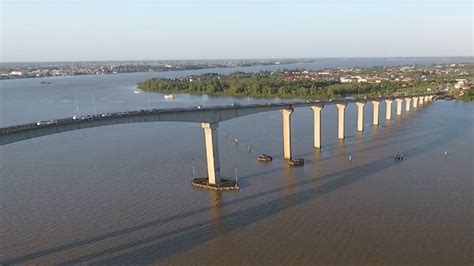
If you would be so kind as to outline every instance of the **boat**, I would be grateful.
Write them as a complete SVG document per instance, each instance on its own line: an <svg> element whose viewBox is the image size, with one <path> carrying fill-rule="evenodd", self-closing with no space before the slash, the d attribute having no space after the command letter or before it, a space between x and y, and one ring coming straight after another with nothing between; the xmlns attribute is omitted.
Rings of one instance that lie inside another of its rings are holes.
<svg viewBox="0 0 474 266"><path fill-rule="evenodd" d="M264 154L262 154L257 157L257 161L262 162L271 162L273 160L272 156L268 155L263 153Z"/></svg>
<svg viewBox="0 0 474 266"><path fill-rule="evenodd" d="M134 93L137 94L142 93L138 90L134 90Z"/></svg>
<svg viewBox="0 0 474 266"><path fill-rule="evenodd" d="M288 162L290 166L300 166L304 165L304 159L300 158L298 159L290 159Z"/></svg>
<svg viewBox="0 0 474 266"><path fill-rule="evenodd" d="M173 94L165 94L164 97L164 99L175 99L175 95Z"/></svg>

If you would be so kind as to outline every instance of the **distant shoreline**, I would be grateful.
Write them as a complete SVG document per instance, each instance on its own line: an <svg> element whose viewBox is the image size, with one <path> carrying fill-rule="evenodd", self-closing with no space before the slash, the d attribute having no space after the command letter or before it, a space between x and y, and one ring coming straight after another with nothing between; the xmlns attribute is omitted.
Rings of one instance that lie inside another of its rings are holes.
<svg viewBox="0 0 474 266"><path fill-rule="evenodd" d="M263 59L207 60L192 60L128 61L91 61L65 62L22 62L0 63L0 80L20 79L31 78L48 78L78 76L87 76L110 75L133 73L156 73L176 71L187 71L194 70L245 67L272 66L283 66L301 64L320 64L320 69L330 68L337 64L340 67L368 67L367 62L374 62L371 66L420 65L446 64L450 63L461 64L469 64L474 63L474 57L468 57L460 56L458 57L358 57L336 58L331 57L325 58L277 59ZM22 74L20 75L11 75L14 71L19 72L14 74ZM25 69L29 69L29 73L25 73ZM77 68L84 68L78 72ZM36 75L34 71L39 71ZM346 66L344 62L348 63Z"/></svg>

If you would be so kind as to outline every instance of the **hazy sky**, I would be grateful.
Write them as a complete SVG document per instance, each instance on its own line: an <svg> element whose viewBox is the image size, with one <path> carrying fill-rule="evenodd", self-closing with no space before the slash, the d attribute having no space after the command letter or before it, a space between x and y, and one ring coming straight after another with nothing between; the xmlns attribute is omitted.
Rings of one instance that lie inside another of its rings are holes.
<svg viewBox="0 0 474 266"><path fill-rule="evenodd" d="M244 58L321 57L423 56L473 56L473 5L471 0L356 0L352 1L346 0L291 0L284 1L274 0L131 0L1 0L1 62L22 61L126 60Z"/></svg>

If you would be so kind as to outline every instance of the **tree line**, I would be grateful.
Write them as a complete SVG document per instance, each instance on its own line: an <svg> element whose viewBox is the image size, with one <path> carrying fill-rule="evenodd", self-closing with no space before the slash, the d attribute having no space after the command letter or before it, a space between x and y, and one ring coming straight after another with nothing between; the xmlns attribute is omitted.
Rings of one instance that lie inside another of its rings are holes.
<svg viewBox="0 0 474 266"><path fill-rule="evenodd" d="M341 83L335 80L317 80L305 79L285 80L283 74L273 74L269 72L251 73L245 73L237 72L229 75L222 75L214 73L210 73L198 76L190 76L185 78L175 79L163 79L155 78L142 81L138 84L138 88L145 91L150 91L164 93L177 93L204 94L214 96L250 97L265 98L277 97L282 98L297 98L322 99L337 98L351 96L367 97L386 96L401 93L409 94L413 93L426 92L426 88L430 86L430 83L414 82L403 87L396 82L384 81L380 83Z"/></svg>

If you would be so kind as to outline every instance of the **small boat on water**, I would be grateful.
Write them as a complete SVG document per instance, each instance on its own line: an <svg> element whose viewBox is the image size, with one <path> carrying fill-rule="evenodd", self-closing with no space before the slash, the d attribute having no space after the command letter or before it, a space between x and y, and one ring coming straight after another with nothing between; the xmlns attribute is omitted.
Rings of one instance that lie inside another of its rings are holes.
<svg viewBox="0 0 474 266"><path fill-rule="evenodd" d="M257 157L257 161L262 162L271 162L273 158L272 157L272 156L266 154L262 154Z"/></svg>
<svg viewBox="0 0 474 266"><path fill-rule="evenodd" d="M304 165L304 159L300 158L298 159L290 159L288 162L290 166L300 166Z"/></svg>
<svg viewBox="0 0 474 266"><path fill-rule="evenodd" d="M175 99L175 95L173 94L165 94L164 97L164 99Z"/></svg>
<svg viewBox="0 0 474 266"><path fill-rule="evenodd" d="M396 161L403 161L404 159L404 155L402 154L395 154L394 159Z"/></svg>
<svg viewBox="0 0 474 266"><path fill-rule="evenodd" d="M137 94L142 93L138 90L134 90L134 93Z"/></svg>

